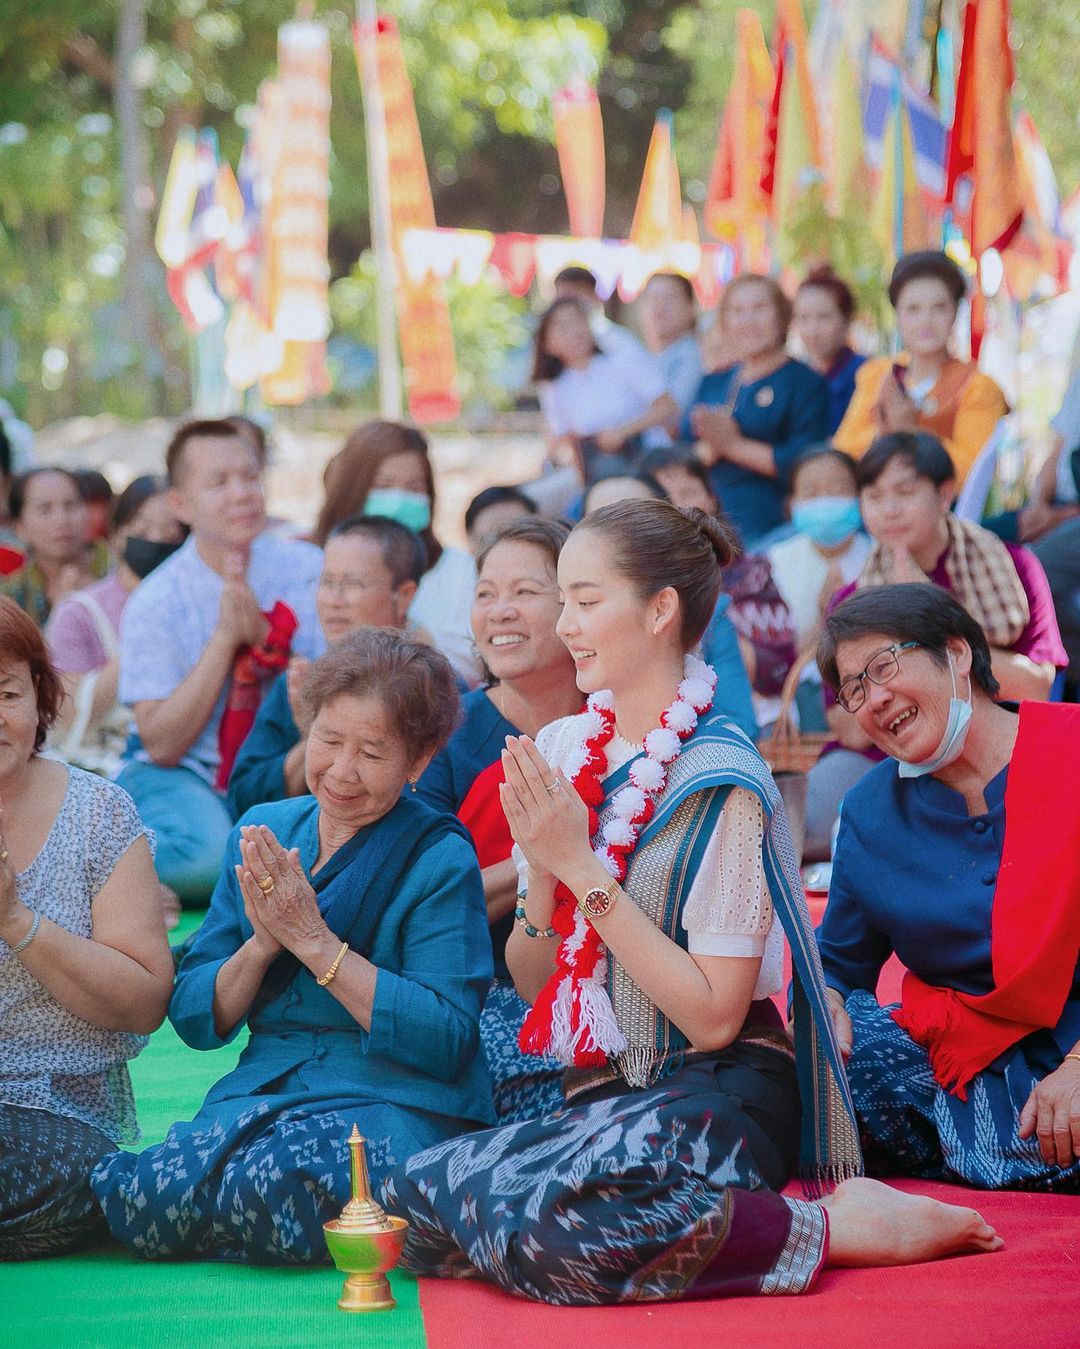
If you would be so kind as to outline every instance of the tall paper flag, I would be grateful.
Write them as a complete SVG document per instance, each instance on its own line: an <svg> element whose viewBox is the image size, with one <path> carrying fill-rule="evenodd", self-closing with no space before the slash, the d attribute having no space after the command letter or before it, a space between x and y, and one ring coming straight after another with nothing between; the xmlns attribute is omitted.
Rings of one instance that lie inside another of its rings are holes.
<svg viewBox="0 0 1080 1349"><path fill-rule="evenodd" d="M870 218L871 232L883 248L889 268L904 253L929 247L932 242L915 166L915 153L906 104L902 96L898 78L893 107L885 132L882 167Z"/></svg>
<svg viewBox="0 0 1080 1349"><path fill-rule="evenodd" d="M357 63L362 77L363 63L361 43L374 41L379 87L383 106L389 168L391 233L397 260L397 291L399 334L410 415L419 423L453 419L460 411L455 354L448 306L442 281L430 275L421 281L411 280L403 263L401 239L406 229L435 230L435 212L412 91L396 22L391 16L380 16L372 30L357 23L353 29Z"/></svg>
<svg viewBox="0 0 1080 1349"><path fill-rule="evenodd" d="M645 252L659 251L684 239L684 228L680 182L673 144L673 120L670 110L662 109L655 120L629 237L629 241Z"/></svg>
<svg viewBox="0 0 1080 1349"><path fill-rule="evenodd" d="M823 179L819 129L807 48L807 34L800 0L779 0L777 12L777 77L766 142L766 170L762 183L770 200L775 239L782 255L789 247L787 238L795 207L809 188Z"/></svg>
<svg viewBox="0 0 1080 1349"><path fill-rule="evenodd" d="M594 239L602 236L605 204L605 156L601 110L596 90L579 77L553 95L552 108L558 157L568 210L570 234Z"/></svg>
<svg viewBox="0 0 1080 1349"><path fill-rule="evenodd" d="M832 129L829 175L833 207L838 214L850 218L865 210L869 201L869 189L858 75L846 45L841 45L836 54L833 98L831 103Z"/></svg>
<svg viewBox="0 0 1080 1349"><path fill-rule="evenodd" d="M302 19L284 23L278 33L279 77L277 83L274 172L271 189L272 213L267 232L272 280L271 321L275 337L284 344L282 365L262 380L262 395L269 404L298 404L313 394L328 392L330 382L325 367L325 351L330 322L328 293L329 275L328 246L330 55L329 35L323 25Z"/></svg>
<svg viewBox="0 0 1080 1349"><path fill-rule="evenodd" d="M195 333L201 333L224 315L224 306L207 273L227 229L227 215L215 201L218 172L218 145L216 133L211 129L202 129L191 145L188 163L188 145L183 146L174 184L175 196L167 189L158 226L159 248L166 250L166 288L188 329ZM191 201L186 230L180 227ZM163 228L162 217L169 221Z"/></svg>
<svg viewBox="0 0 1080 1349"><path fill-rule="evenodd" d="M732 243L741 253L743 266L754 271L767 267L766 221L768 208L761 186L761 147L764 142L774 80L774 72L759 18L753 10L741 9L736 13L737 41L734 73L723 116L705 203L705 219L708 229L716 236Z"/></svg>
<svg viewBox="0 0 1080 1349"><path fill-rule="evenodd" d="M1014 72L1008 33L1009 15L1007 0L968 0L964 17L963 45L958 75L955 111L948 152L946 199L969 240L973 256L977 258L988 248L1004 250L1021 225L1024 208L1023 193L1014 150L1010 104Z"/></svg>

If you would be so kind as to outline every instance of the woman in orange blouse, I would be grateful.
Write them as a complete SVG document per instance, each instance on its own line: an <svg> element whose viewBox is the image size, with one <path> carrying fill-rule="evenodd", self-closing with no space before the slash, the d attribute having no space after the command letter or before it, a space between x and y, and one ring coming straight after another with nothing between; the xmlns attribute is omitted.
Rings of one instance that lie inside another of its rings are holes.
<svg viewBox="0 0 1080 1349"><path fill-rule="evenodd" d="M892 431L929 431L945 445L956 467L959 487L998 421L1010 409L1001 390L993 379L978 371L976 364L951 357L947 345L967 286L962 272L944 252L922 251L903 256L895 266L888 290L904 350L895 362L887 356L866 361L857 373L855 394L833 439L833 445L858 459L877 435Z"/></svg>

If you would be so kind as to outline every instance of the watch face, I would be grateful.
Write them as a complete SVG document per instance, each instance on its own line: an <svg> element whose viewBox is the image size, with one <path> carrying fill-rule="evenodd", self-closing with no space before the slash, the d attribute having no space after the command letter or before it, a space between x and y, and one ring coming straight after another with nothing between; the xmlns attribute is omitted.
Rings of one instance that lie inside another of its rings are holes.
<svg viewBox="0 0 1080 1349"><path fill-rule="evenodd" d="M604 916L610 908L612 903L612 897L607 890L597 888L589 891L582 897L582 905L588 915L593 917Z"/></svg>

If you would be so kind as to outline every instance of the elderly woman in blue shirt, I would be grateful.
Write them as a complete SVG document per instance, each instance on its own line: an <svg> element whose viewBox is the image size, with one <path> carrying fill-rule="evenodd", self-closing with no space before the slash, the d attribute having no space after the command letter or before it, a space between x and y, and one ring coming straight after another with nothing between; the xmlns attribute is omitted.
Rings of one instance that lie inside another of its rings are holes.
<svg viewBox="0 0 1080 1349"><path fill-rule="evenodd" d="M494 1120L489 1077L480 1048L479 1015L493 969L480 874L464 827L405 792L447 740L458 710L451 666L438 652L389 631L367 628L348 636L309 669L303 694L313 719L305 759L310 796L257 807L235 829L208 916L179 970L169 1016L182 1038L196 1049L212 1049L233 1040L246 1024L251 1035L236 1068L212 1088L194 1121L174 1125L163 1143L138 1155L118 1152L98 1167L92 1182L114 1236L147 1258L195 1257L275 1263L309 1263L327 1259L321 1227L348 1199L347 1137L354 1121L368 1140L369 1163L375 1177L419 1150Z"/></svg>

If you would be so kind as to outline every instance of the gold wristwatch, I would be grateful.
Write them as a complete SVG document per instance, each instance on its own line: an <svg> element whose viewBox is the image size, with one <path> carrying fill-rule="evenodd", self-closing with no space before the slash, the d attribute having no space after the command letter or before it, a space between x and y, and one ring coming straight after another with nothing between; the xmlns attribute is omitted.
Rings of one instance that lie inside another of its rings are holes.
<svg viewBox="0 0 1080 1349"><path fill-rule="evenodd" d="M592 887L577 899L578 908L586 918L590 920L606 916L614 906L619 894L619 886L615 880L610 880L605 885Z"/></svg>

